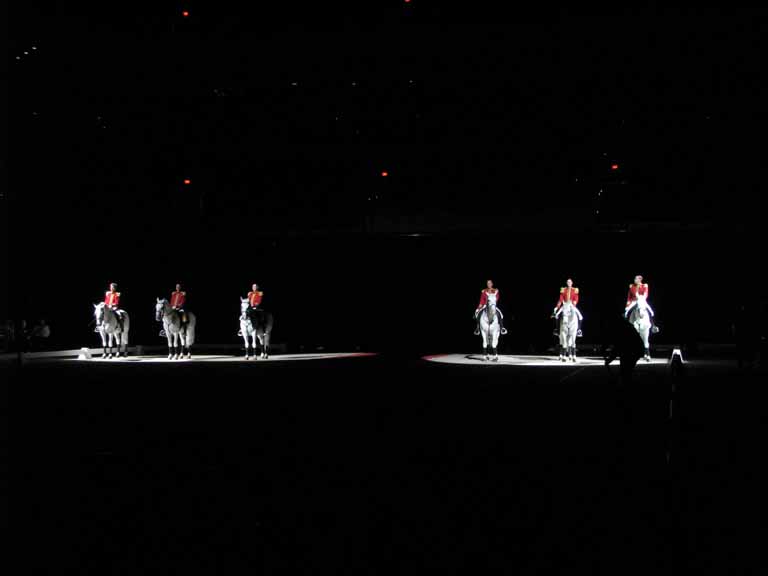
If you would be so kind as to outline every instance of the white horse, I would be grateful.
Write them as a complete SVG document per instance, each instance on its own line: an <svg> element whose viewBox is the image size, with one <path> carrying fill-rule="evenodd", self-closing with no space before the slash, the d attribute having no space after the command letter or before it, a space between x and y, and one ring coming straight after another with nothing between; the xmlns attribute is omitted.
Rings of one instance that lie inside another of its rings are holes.
<svg viewBox="0 0 768 576"><path fill-rule="evenodd" d="M490 301L477 313L480 314L480 331L483 342L484 360L498 361L497 347L500 333L500 327L497 314L497 308L495 304Z"/></svg>
<svg viewBox="0 0 768 576"><path fill-rule="evenodd" d="M102 339L103 351L102 358L113 358L113 356L120 356L122 347L122 356L127 357L128 336L130 325L129 317L127 312L122 311L122 328L120 325L117 314L113 309L107 306L103 302L98 304L94 304L94 312L96 327ZM113 342L116 348L113 355Z"/></svg>
<svg viewBox="0 0 768 576"><path fill-rule="evenodd" d="M245 344L245 360L251 359L251 351L253 359L257 359L257 341L261 347L261 358L268 359L271 334L273 323L273 318L271 313L263 310L259 310L254 317L248 298L241 298L240 330Z"/></svg>
<svg viewBox="0 0 768 576"><path fill-rule="evenodd" d="M644 295L637 295L637 300L625 309L625 316L633 326L643 340L644 350L644 360L651 361L649 339L652 325L651 318L654 314L653 310L647 302L647 297Z"/></svg>
<svg viewBox="0 0 768 576"><path fill-rule="evenodd" d="M192 312L186 312L187 320L186 325L182 325L180 313L175 309L171 307L167 299L157 298L156 309L156 321L162 321L165 334L167 338L169 351L168 359L177 359L184 358L191 359L191 349L195 339L196 317Z"/></svg>
<svg viewBox="0 0 768 576"><path fill-rule="evenodd" d="M576 362L576 339L578 331L579 322L582 318L581 314L576 306L571 301L565 301L554 317L560 317L559 333L560 351L559 360L565 362L567 361Z"/></svg>

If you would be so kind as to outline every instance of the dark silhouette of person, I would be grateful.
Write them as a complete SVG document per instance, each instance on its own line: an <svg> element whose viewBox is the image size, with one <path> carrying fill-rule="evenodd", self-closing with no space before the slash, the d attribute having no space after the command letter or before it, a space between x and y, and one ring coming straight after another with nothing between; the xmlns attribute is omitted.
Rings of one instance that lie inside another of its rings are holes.
<svg viewBox="0 0 768 576"><path fill-rule="evenodd" d="M629 382L637 362L643 357L645 352L643 340L634 328L624 317L620 315L608 321L606 328L608 338L607 340L610 344L604 355L606 366L618 357L620 362L620 380L625 383Z"/></svg>

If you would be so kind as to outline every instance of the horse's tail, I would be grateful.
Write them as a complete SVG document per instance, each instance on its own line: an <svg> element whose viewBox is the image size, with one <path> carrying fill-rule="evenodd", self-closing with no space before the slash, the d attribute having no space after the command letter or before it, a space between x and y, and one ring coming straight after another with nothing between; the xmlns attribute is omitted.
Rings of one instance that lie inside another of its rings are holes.
<svg viewBox="0 0 768 576"><path fill-rule="evenodd" d="M192 312L187 312L187 323L185 329L186 331L187 345L191 347L194 343L195 337L196 317Z"/></svg>

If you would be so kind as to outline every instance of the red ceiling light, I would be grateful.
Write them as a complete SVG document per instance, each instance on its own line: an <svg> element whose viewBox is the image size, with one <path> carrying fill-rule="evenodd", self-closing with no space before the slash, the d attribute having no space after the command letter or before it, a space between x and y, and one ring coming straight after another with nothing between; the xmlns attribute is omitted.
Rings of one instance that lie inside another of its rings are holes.
<svg viewBox="0 0 768 576"><path fill-rule="evenodd" d="M382 177L386 177L390 174L386 171L382 171L381 174Z"/></svg>
<svg viewBox="0 0 768 576"><path fill-rule="evenodd" d="M617 164L612 164L611 166L611 170L615 170L614 171L619 169L619 165Z"/></svg>
<svg viewBox="0 0 768 576"><path fill-rule="evenodd" d="M189 179L184 179L183 182L186 186L187 185L191 184L191 180Z"/></svg>
<svg viewBox="0 0 768 576"><path fill-rule="evenodd" d="M181 12L183 17L188 17L189 15L189 11L185 10Z"/></svg>

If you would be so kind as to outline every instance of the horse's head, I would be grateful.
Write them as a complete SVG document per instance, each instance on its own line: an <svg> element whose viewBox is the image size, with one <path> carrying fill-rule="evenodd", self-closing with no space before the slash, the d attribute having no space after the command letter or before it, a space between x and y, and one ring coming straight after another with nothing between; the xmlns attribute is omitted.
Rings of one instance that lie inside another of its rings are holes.
<svg viewBox="0 0 768 576"><path fill-rule="evenodd" d="M167 300L163 298L157 298L156 306L155 307L155 311L156 321L162 321L166 305L169 304Z"/></svg>
<svg viewBox="0 0 768 576"><path fill-rule="evenodd" d="M648 315L648 311L647 298L645 295L638 295L636 302L636 313L638 317L643 318Z"/></svg>
<svg viewBox="0 0 768 576"><path fill-rule="evenodd" d="M248 317L248 311L250 307L250 304L248 298L244 298L240 298L241 303L240 307L241 311L241 319L244 319Z"/></svg>
<svg viewBox="0 0 768 576"><path fill-rule="evenodd" d="M572 302L567 301L562 304L561 313L562 317L566 319L571 319L576 313L575 307Z"/></svg>
<svg viewBox="0 0 768 576"><path fill-rule="evenodd" d="M103 302L98 304L94 304L94 316L96 325L100 325L103 323L105 310L105 305Z"/></svg>

